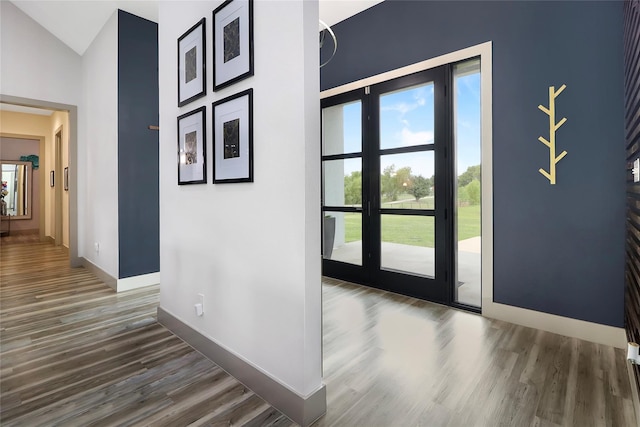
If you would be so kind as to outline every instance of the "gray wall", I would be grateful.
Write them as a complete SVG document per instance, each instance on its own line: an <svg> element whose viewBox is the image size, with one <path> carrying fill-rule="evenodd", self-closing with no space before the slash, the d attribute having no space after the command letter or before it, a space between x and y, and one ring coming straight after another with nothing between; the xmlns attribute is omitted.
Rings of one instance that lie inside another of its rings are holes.
<svg viewBox="0 0 640 427"><path fill-rule="evenodd" d="M119 279L159 271L159 160L158 131L148 130L148 125L158 125L159 118L158 57L157 24L120 10L118 17L118 176L119 246Z"/></svg>
<svg viewBox="0 0 640 427"><path fill-rule="evenodd" d="M625 164L623 122L622 2L472 2L400 1L388 0L334 26L339 48L336 57L321 70L321 87L326 89L487 41L493 41L493 68L494 294L496 302L618 327L623 327L625 211ZM541 167L548 169L548 149L536 139L548 134L548 117L537 109L538 104L548 105L548 86L568 86L557 101L558 120L565 115L569 121L558 131L558 145L569 153L558 165L557 185L553 186L537 171Z"/></svg>

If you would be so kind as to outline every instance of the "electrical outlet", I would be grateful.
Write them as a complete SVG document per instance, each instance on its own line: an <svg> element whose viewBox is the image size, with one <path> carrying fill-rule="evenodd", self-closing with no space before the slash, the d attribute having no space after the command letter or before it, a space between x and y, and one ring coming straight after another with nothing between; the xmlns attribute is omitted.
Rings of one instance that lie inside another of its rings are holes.
<svg viewBox="0 0 640 427"><path fill-rule="evenodd" d="M198 301L201 305L202 307L202 311L204 314L204 294L200 293L198 295Z"/></svg>
<svg viewBox="0 0 640 427"><path fill-rule="evenodd" d="M94 248L97 255L98 254L100 250L100 244L97 242L95 242L94 244Z"/></svg>

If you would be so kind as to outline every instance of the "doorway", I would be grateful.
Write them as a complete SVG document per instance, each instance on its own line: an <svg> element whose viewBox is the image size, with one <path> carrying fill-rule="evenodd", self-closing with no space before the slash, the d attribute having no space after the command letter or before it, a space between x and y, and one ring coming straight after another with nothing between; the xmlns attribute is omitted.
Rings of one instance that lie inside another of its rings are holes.
<svg viewBox="0 0 640 427"><path fill-rule="evenodd" d="M480 310L481 300L480 121L480 60L471 60L440 66L322 99L323 243L323 271L325 275L437 302Z"/></svg>
<svg viewBox="0 0 640 427"><path fill-rule="evenodd" d="M68 164L69 169L68 178L68 185L69 233L69 258L71 267L78 267L82 265L82 260L78 253L78 204L77 175L74 170L77 164L78 138L78 111L77 106L73 105L0 94L0 102L2 103L25 107L29 107L57 111L64 111L68 113L68 117L67 137L69 142L68 151ZM49 187L49 177L48 173L43 173L41 177L42 189ZM62 183L61 177L55 176L54 180ZM41 205L44 206L45 202L43 196Z"/></svg>

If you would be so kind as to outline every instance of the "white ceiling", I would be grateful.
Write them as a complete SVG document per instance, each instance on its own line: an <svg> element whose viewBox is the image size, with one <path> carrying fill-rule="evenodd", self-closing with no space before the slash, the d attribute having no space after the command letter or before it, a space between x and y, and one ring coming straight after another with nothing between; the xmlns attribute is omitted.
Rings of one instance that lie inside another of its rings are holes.
<svg viewBox="0 0 640 427"><path fill-rule="evenodd" d="M157 23L158 17L158 1L152 0L125 0L111 1L103 0L91 1L69 0L65 1L53 0L10 0L20 9L80 55L83 55L85 51L110 17L118 8ZM319 7L320 19L329 25L333 25L384 0L319 0Z"/></svg>

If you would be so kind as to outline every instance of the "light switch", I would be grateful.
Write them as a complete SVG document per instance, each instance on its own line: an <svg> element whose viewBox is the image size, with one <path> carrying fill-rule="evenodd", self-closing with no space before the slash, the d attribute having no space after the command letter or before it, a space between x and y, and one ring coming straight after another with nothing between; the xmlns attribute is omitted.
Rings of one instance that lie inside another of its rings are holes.
<svg viewBox="0 0 640 427"><path fill-rule="evenodd" d="M639 158L634 161L634 166L632 170L633 175L634 179L634 183L640 182L640 158Z"/></svg>

